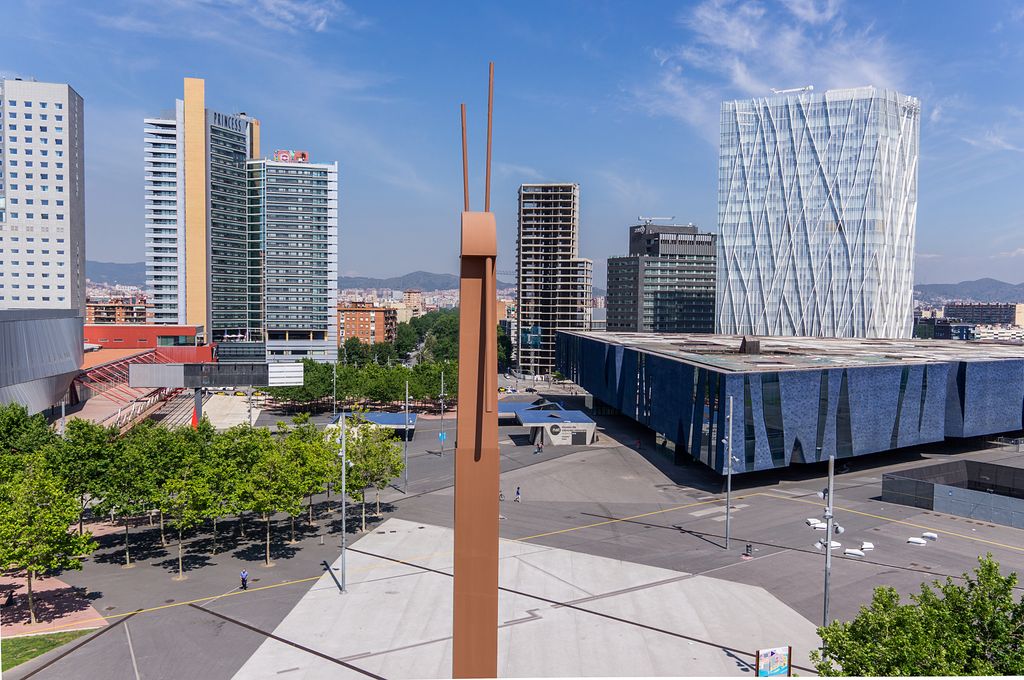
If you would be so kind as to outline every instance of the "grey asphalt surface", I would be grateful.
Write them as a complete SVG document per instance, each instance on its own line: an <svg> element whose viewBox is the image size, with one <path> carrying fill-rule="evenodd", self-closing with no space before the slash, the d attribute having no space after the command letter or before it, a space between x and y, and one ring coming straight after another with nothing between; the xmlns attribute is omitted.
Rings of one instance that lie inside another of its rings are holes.
<svg viewBox="0 0 1024 680"><path fill-rule="evenodd" d="M523 428L501 427L502 486L509 500L515 485L523 486L523 503L502 503L501 536L761 586L816 624L821 621L824 556L812 546L823 534L807 527L803 519L821 516L822 503L814 493L826 484L824 464L734 477L731 550L724 550L724 480L698 464L672 465L671 453L655 445L653 434L621 416L597 416L601 441L594 447L548 447L536 457ZM140 564L131 570L120 567L121 537L110 537L80 572L67 572L59 578L93 593L93 605L105 616L164 607L109 621L112 626L4 674L10 678L80 678L231 677L322 573L321 560L333 561L339 553L338 513L328 513L327 498L318 498L319 525L293 546L286 543L288 523L281 517L275 526L277 556L274 568L262 567L261 523L248 519L249 541L234 541L219 555L208 556L208 539L199 536L190 543L188 580L175 582L176 548L161 549L152 529L132 530ZM871 540L877 548L862 559L833 554L831 617L852 618L878 585L891 585L905 595L918 590L922 581L972 570L980 553L991 552L1007 570L1024 571L1024 531L880 502L881 472L964 457L1024 466L1024 455L974 439L956 446L940 445L853 459L850 470L836 476L837 518L847 532L836 538L849 548ZM382 493L386 515L451 527L454 418L446 417L447 453L439 456L439 420L421 417L409 449L409 490L402 494L400 482ZM921 547L907 545L906 538L934 529L940 540ZM236 593L237 573L244 565L252 575L249 592ZM184 602L225 594L217 600L194 603L226 615L236 624ZM583 401L550 388L544 391L572 407ZM746 543L751 543L753 560L741 558ZM234 521L222 523L222 531L236 533ZM35 672L61 654L65 657Z"/></svg>

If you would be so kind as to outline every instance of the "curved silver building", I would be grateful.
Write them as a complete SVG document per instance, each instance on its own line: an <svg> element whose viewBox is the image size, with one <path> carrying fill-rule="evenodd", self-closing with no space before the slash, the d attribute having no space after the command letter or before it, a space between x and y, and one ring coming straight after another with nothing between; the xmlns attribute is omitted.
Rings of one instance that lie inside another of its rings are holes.
<svg viewBox="0 0 1024 680"><path fill-rule="evenodd" d="M59 404L66 396L70 385L79 372L83 357L83 333L82 318L77 310L0 310L0 403L18 402L27 407L30 413L36 413Z"/></svg>
<svg viewBox="0 0 1024 680"><path fill-rule="evenodd" d="M722 104L719 179L719 269L717 289L718 333L784 336L911 338L920 112L920 100L891 91L866 87L813 93L810 88L781 92L770 97L726 102Z"/></svg>

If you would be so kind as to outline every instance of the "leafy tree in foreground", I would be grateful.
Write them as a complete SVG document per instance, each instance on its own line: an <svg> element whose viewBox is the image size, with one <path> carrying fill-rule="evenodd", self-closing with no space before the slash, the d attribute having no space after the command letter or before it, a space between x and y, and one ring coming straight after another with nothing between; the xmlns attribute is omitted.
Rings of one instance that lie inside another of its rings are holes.
<svg viewBox="0 0 1024 680"><path fill-rule="evenodd" d="M359 446L368 448L365 457L366 470L365 475L368 482L376 490L376 515L380 517L380 493L392 480L401 475L405 468L401 445L394 435L393 431L384 428L376 427L361 439Z"/></svg>
<svg viewBox="0 0 1024 680"><path fill-rule="evenodd" d="M68 422L63 440L51 450L55 453L54 466L66 481L68 491L79 500L80 507L78 523L79 533L83 533L83 516L90 500L97 497L108 463L116 457L119 445L117 428L108 428L81 418L74 418Z"/></svg>
<svg viewBox="0 0 1024 680"><path fill-rule="evenodd" d="M24 466L0 488L0 567L26 570L27 578L28 606L31 624L37 623L32 587L34 578L49 571L59 569L82 569L77 556L92 552L97 546L89 534L77 534L69 532L69 528L77 519L78 501L65 490L65 484L48 463L44 452L23 454Z"/></svg>
<svg viewBox="0 0 1024 680"><path fill-rule="evenodd" d="M817 671L821 676L935 676L958 675L1024 675L1024 600L1015 598L1016 573L1002 576L998 563L989 555L979 558L979 566L972 575L965 573L961 584L948 577L945 583L922 584L921 591L911 596L909 603L903 604L896 590L890 587L877 587L870 606L862 607L858 616L850 622L835 622L818 630L825 652L811 652Z"/></svg>
<svg viewBox="0 0 1024 680"><path fill-rule="evenodd" d="M55 441L57 437L48 424L44 416L40 414L30 416L26 408L17 402L0 406L0 481L11 479L23 466L21 456L41 450L45 446Z"/></svg>
<svg viewBox="0 0 1024 680"><path fill-rule="evenodd" d="M114 515L123 519L125 536L125 567L131 564L129 537L129 519L150 509L155 494L154 469L160 452L168 447L169 432L147 421L132 429L119 443L117 453L105 467L105 473L99 483L99 490L102 500L95 508L97 513Z"/></svg>
<svg viewBox="0 0 1024 680"><path fill-rule="evenodd" d="M301 511L301 501L302 493L299 476L298 465L285 453L284 448L266 429L257 430L258 434L259 457L248 473L244 488L249 508L262 516L265 522L265 564L271 566L271 518L277 511L295 515Z"/></svg>
<svg viewBox="0 0 1024 680"><path fill-rule="evenodd" d="M213 430L204 418L207 427L200 427L194 430L186 425L173 431L173 445L176 459L172 474L167 476L160 491L161 506L171 517L171 524L178 534L178 580L183 580L183 533L199 525L210 514L213 501L207 467L204 463L211 450Z"/></svg>

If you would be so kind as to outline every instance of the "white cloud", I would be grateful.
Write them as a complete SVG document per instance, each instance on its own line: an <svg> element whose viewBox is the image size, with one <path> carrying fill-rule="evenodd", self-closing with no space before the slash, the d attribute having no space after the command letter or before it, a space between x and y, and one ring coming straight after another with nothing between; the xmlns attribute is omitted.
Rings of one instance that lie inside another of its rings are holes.
<svg viewBox="0 0 1024 680"><path fill-rule="evenodd" d="M754 0L706 0L679 17L679 24L689 31L681 46L653 51L661 70L655 80L632 91L637 105L653 115L667 115L699 128L706 139L717 144L720 102L737 97L769 95L771 88L783 89L811 84L820 89L872 85L883 88L897 88L906 80L906 59L869 25L853 28L843 18L839 0L785 0L783 9Z"/></svg>
<svg viewBox="0 0 1024 680"><path fill-rule="evenodd" d="M1009 258L1024 257L1024 247L1020 247L1015 249L1011 251L1007 251L1001 252L991 256L993 258Z"/></svg>
<svg viewBox="0 0 1024 680"><path fill-rule="evenodd" d="M656 191L652 189L649 182L638 178L625 177L619 173L611 170L603 170L596 173L604 182L612 198L618 203L632 210L643 210L645 206L653 205L656 201L658 196Z"/></svg>
<svg viewBox="0 0 1024 680"><path fill-rule="evenodd" d="M1010 151L1024 153L1024 145L1019 144L1007 139L1006 133L992 129L986 131L979 137L962 137L962 140L973 146L984 150L995 151Z"/></svg>
<svg viewBox="0 0 1024 680"><path fill-rule="evenodd" d="M545 175L539 170L530 166L501 162L494 162L494 169L495 174L498 178L509 179L521 179L535 181L539 181L545 179Z"/></svg>
<svg viewBox="0 0 1024 680"><path fill-rule="evenodd" d="M835 17L839 10L840 4L839 0L783 0L783 5L800 20L806 23L817 24L826 23Z"/></svg>
<svg viewBox="0 0 1024 680"><path fill-rule="evenodd" d="M166 35L169 28L174 26L187 27L187 36L237 43L233 36L252 28L254 23L269 31L298 34L304 31L323 32L332 27L339 26L352 29L363 29L372 22L357 14L340 0L168 0L156 6L147 6L143 13L130 4L123 13L94 13L94 19L102 26L127 32L157 35Z"/></svg>

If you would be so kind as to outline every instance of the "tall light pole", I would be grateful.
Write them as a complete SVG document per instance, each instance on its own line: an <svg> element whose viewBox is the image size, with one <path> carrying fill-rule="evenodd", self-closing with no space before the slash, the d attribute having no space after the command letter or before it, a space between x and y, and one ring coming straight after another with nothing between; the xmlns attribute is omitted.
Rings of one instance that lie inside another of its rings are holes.
<svg viewBox="0 0 1024 680"><path fill-rule="evenodd" d="M727 434L725 439L727 459L727 496L726 519L726 549L730 550L731 534L731 481L733 466L732 447L733 397L729 396L727 420Z"/></svg>
<svg viewBox="0 0 1024 680"><path fill-rule="evenodd" d="M333 364L333 369L332 384L333 388L332 392L333 398L333 414L336 418L337 414L337 355Z"/></svg>
<svg viewBox="0 0 1024 680"><path fill-rule="evenodd" d="M346 581L347 524L346 526L347 512L347 472L348 464L346 452L347 435L346 434L346 422L345 413L343 412L340 419L341 429L340 435L341 443L342 473L342 516L341 526L342 530L341 553L341 589L342 593L347 592Z"/></svg>
<svg viewBox="0 0 1024 680"><path fill-rule="evenodd" d="M440 401L441 413L440 430L441 434L440 439L440 452L443 457L444 451L445 436L444 423L445 394L444 385L444 372L442 369L441 374L441 388L439 397Z"/></svg>
<svg viewBox="0 0 1024 680"><path fill-rule="evenodd" d="M841 533L841 527L834 527L833 501L834 489L834 467L835 459L834 454L830 454L828 466L828 485L825 491L826 503L824 518L826 522L826 537L824 541L825 557L824 589L823 604L823 627L829 625L830 574L831 570L831 547L833 531L838 529L837 533Z"/></svg>
<svg viewBox="0 0 1024 680"><path fill-rule="evenodd" d="M408 444L410 432L409 431L409 382L407 379L405 387L405 421L404 444L404 488L403 493L408 493Z"/></svg>

